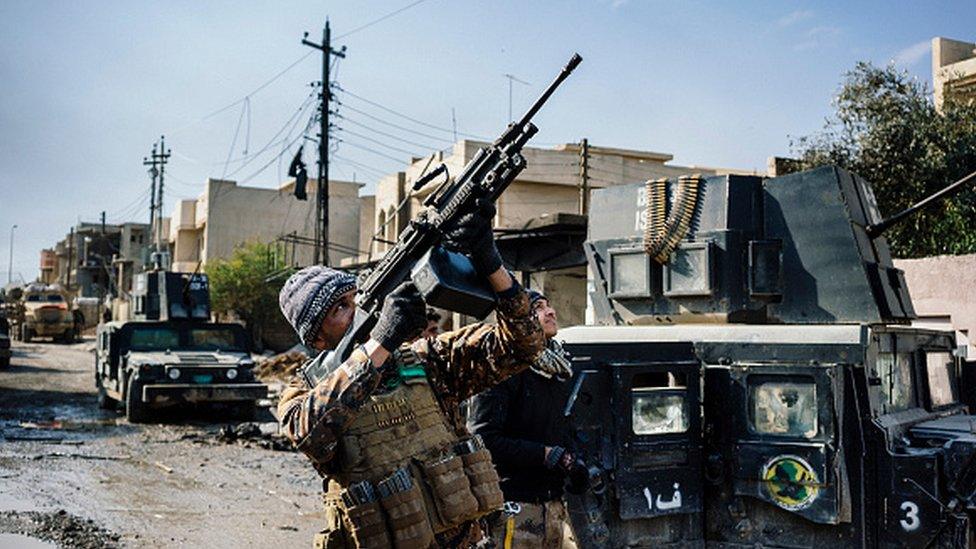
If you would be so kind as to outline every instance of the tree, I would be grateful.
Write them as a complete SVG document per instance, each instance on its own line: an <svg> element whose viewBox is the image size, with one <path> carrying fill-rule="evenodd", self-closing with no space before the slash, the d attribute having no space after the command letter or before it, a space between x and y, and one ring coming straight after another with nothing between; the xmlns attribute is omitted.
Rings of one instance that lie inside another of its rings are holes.
<svg viewBox="0 0 976 549"><path fill-rule="evenodd" d="M206 270L210 281L212 309L218 313L232 313L244 321L257 345L261 346L265 332L285 322L279 310L278 295L286 276L279 276L283 271L275 253L275 246L257 242L243 245L235 249L230 260L215 260L207 263Z"/></svg>
<svg viewBox="0 0 976 549"><path fill-rule="evenodd" d="M847 74L835 102L836 112L828 118L822 131L791 143L803 170L831 163L861 175L872 184L882 215L887 217L939 190L976 169L976 105L947 97L941 112L936 111L927 85L890 65L882 68L863 61ZM969 188L951 198L920 212L884 233L895 256L908 258L942 254L976 253L976 192Z"/></svg>

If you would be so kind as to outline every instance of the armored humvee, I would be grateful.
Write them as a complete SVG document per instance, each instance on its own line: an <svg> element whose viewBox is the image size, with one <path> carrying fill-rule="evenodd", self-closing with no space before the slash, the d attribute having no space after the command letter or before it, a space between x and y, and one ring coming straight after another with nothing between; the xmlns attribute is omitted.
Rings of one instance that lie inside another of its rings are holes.
<svg viewBox="0 0 976 549"><path fill-rule="evenodd" d="M573 358L576 384L565 412L575 418L579 448L605 480L607 489L571 499L570 508L577 536L583 547L733 546L818 547L965 547L973 545L973 512L976 508L976 422L967 405L974 387L959 381L973 371L956 346L954 333L911 327L914 312L902 272L893 266L871 185L840 168L829 167L770 179L742 176L686 177L604 189L593 193L587 244L590 325L560 331Z"/></svg>
<svg viewBox="0 0 976 549"><path fill-rule="evenodd" d="M266 397L267 387L253 378L249 334L238 324L210 322L209 289L206 275L155 271L137 275L132 298L134 320L103 323L98 327L95 366L95 376L99 406L113 410L122 403L129 422L143 422L151 419L152 410L187 403L229 403L239 416L253 415L256 400Z"/></svg>
<svg viewBox="0 0 976 549"><path fill-rule="evenodd" d="M18 335L22 341L29 342L36 337L49 337L56 341L68 343L73 342L76 338L74 317L70 309L67 294L58 285L30 284L24 291L19 304L20 312L17 325Z"/></svg>

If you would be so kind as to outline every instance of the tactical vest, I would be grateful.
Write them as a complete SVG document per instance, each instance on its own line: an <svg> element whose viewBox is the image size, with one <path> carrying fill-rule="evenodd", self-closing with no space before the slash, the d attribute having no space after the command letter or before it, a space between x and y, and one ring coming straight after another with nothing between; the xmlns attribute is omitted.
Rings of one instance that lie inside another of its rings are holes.
<svg viewBox="0 0 976 549"><path fill-rule="evenodd" d="M419 376L409 376L395 389L371 396L344 431L338 443L335 466L327 482L325 498L327 521L326 537L341 537L347 547L430 547L434 542L434 536L481 517L501 507L503 500L498 477L487 449L456 435L442 411L422 371Z"/></svg>

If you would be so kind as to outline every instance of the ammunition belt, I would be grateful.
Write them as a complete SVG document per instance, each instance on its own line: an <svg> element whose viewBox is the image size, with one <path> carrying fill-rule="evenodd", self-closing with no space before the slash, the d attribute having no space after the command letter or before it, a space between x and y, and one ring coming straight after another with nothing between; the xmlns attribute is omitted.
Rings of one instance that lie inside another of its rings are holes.
<svg viewBox="0 0 976 549"><path fill-rule="evenodd" d="M645 252L661 265L665 264L680 242L687 236L695 217L704 180L699 174L680 177L674 187L674 197L672 206L668 212L668 179L647 180L645 188L646 194L645 225L643 237L643 247Z"/></svg>

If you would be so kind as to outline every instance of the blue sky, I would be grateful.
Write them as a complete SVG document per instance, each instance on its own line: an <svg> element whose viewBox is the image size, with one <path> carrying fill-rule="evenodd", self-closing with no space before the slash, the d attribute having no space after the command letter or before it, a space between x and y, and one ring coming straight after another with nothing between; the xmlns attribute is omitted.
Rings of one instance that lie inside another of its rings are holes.
<svg viewBox="0 0 976 549"><path fill-rule="evenodd" d="M669 152L678 163L763 170L767 156L789 154L789 140L820 129L842 76L856 61L893 62L930 83L930 40L934 35L974 41L975 2L658 2L635 0L518 1L424 0L396 15L360 30L355 29L412 3L408 0L361 0L354 2L108 1L70 2L5 0L0 7L0 280L6 282L10 226L17 223L13 270L29 280L38 274L39 249L52 245L78 220L95 220L104 209L110 221L148 219L148 180L142 160L161 133L172 150L165 196L167 215L177 198L196 196L207 177L251 178L246 184L274 188L287 167L287 158L279 165L283 136L297 137L311 111L299 112L320 72L319 57L312 54L245 101L240 100L311 50L299 44L304 30L317 40L326 15L331 19L335 46L347 45L347 58L338 65L337 82L352 95L339 92L342 131L332 177L364 181L369 191L379 174L394 171L409 155L449 145L453 109L459 133L494 137L508 119L508 72L531 84L514 86L514 112L522 112L575 50L583 54L584 63L536 119L542 130L532 144L545 145L588 138L592 144ZM436 127L425 127L360 100L357 96ZM285 123L295 114L298 128L289 133ZM305 155L314 171L311 149Z"/></svg>

